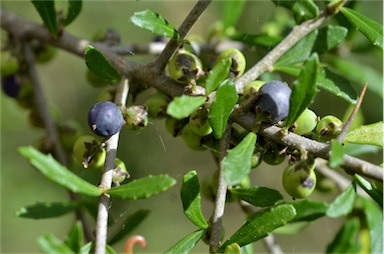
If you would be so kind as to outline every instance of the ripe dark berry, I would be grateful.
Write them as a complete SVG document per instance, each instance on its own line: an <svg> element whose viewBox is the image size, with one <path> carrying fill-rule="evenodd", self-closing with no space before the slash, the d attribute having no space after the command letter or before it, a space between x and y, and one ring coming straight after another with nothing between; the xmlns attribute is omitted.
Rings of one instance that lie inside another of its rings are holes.
<svg viewBox="0 0 384 254"><path fill-rule="evenodd" d="M2 77L1 80L2 89L4 93L8 96L13 98L17 98L19 94L21 89L21 85L16 76L15 75L11 75L11 76Z"/></svg>
<svg viewBox="0 0 384 254"><path fill-rule="evenodd" d="M267 119L273 123L275 123L284 119L288 116L289 109L289 105L291 90L286 84L278 80L274 80L267 82L259 89L258 94L259 97L256 103L256 111L262 113Z"/></svg>
<svg viewBox="0 0 384 254"><path fill-rule="evenodd" d="M109 101L105 102L101 102L97 103L89 110L88 115L88 124L91 129L96 135L105 137L109 137L119 132L123 125L124 125L124 121L123 116L120 110L117 105L112 102Z"/></svg>

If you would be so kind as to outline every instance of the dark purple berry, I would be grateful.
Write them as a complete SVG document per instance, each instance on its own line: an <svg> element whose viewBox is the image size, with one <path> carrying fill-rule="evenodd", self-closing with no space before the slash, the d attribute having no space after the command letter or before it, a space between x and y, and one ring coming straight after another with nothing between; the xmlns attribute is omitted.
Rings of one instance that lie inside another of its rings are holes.
<svg viewBox="0 0 384 254"><path fill-rule="evenodd" d="M288 116L291 90L286 84L278 80L273 80L268 82L267 82L259 89L258 94L259 97L256 103L256 111L260 112L266 116L270 121L274 123L280 121L284 119Z"/></svg>
<svg viewBox="0 0 384 254"><path fill-rule="evenodd" d="M109 137L115 134L120 131L125 122L124 121L123 116L120 110L117 105L109 101L101 102L97 103L89 110L88 115L88 124L91 129L96 135L105 137Z"/></svg>
<svg viewBox="0 0 384 254"><path fill-rule="evenodd" d="M17 98L19 94L21 89L21 85L16 76L15 75L11 75L11 76L2 77L1 80L2 89L4 93L8 96L13 98Z"/></svg>

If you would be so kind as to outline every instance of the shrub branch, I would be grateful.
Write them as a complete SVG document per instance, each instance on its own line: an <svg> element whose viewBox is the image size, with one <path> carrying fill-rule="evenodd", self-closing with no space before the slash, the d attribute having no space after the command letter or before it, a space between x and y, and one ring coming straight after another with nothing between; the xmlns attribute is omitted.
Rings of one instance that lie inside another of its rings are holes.
<svg viewBox="0 0 384 254"><path fill-rule="evenodd" d="M77 38L64 31L59 38L53 39L50 35L47 29L1 8L0 13L1 27L10 32L14 37L23 38L29 37L38 39L46 43L49 43L84 58L85 47L91 43L89 41ZM108 46L98 43L92 44L100 50L115 67L121 72L135 80L141 81L142 85L150 85L172 97L179 96L183 94L185 88L166 75L154 72L151 68L144 65L129 61L113 52ZM264 126L261 130L260 134L277 142L292 148L297 149L303 147L314 156L329 159L329 148L328 144L319 142L291 133L283 137L280 135L281 129L275 126ZM383 182L383 174L381 168L368 162L356 158L352 156L345 155L343 168L350 173L357 173ZM232 113L231 119L251 131L254 120L254 114L250 113L244 113L240 107ZM304 24L308 24L313 29L319 26L320 20L325 21L326 14L323 14L315 20L309 20L298 26L293 30L306 30L306 33L298 31L292 32L290 36L297 36L301 38L295 38L296 42L309 32L307 28ZM275 47L275 56L271 59L275 62L278 58L278 54ZM243 86L244 79L242 82L238 81L237 84L238 89ZM281 49L279 58L285 52ZM265 60L264 64L272 65Z"/></svg>

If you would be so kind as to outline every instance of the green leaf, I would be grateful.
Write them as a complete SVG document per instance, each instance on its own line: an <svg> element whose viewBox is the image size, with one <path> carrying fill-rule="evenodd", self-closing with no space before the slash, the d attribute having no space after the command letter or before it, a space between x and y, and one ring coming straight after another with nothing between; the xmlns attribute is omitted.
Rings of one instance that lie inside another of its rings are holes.
<svg viewBox="0 0 384 254"><path fill-rule="evenodd" d="M356 181L364 191L366 191L373 200L377 202L376 203L380 205L380 207L383 207L383 191L375 188L373 186L370 182L366 180L362 177L356 174L355 173L354 178Z"/></svg>
<svg viewBox="0 0 384 254"><path fill-rule="evenodd" d="M277 6L281 6L285 7L289 9L293 12L295 19L297 23L300 23L308 19L312 19L317 17L319 13L319 10L316 4L311 0L288 0L290 1L282 0L273 0L273 1Z"/></svg>
<svg viewBox="0 0 384 254"><path fill-rule="evenodd" d="M231 58L224 58L218 63L214 66L212 70L210 70L206 80L206 86L205 84L206 91L206 95L208 95L213 91L227 78L231 65ZM230 2L232 1L228 1L226 2Z"/></svg>
<svg viewBox="0 0 384 254"><path fill-rule="evenodd" d="M15 215L18 217L34 219L43 219L56 217L61 216L68 213L73 211L79 207L79 202L68 201L66 202L62 202L46 203L48 202L40 203L40 202L33 205L31 205L23 207L17 211Z"/></svg>
<svg viewBox="0 0 384 254"><path fill-rule="evenodd" d="M141 209L130 215L125 219L121 226L121 230L116 233L108 242L109 245L112 245L124 238L130 233L148 216L149 212L149 210L145 210Z"/></svg>
<svg viewBox="0 0 384 254"><path fill-rule="evenodd" d="M344 27L340 26L336 26L328 25L328 26L321 28L318 33L314 46L313 51L319 53L317 54L322 54L327 52L335 47L342 42L345 38L348 32L348 29Z"/></svg>
<svg viewBox="0 0 384 254"><path fill-rule="evenodd" d="M327 247L326 253L359 253L360 247L357 240L360 228L360 224L359 219L355 217L351 217L345 221L340 229L334 239Z"/></svg>
<svg viewBox="0 0 384 254"><path fill-rule="evenodd" d="M158 194L165 191L171 187L176 184L176 180L171 177L167 175L163 175L153 176L151 175L146 177L131 181L132 182L111 188L105 192L109 194L113 197L116 197L125 199L129 199L133 200L149 198L150 197Z"/></svg>
<svg viewBox="0 0 384 254"><path fill-rule="evenodd" d="M224 7L223 12L223 22L224 30L229 27L234 27L239 19L243 11L246 1L242 0L232 0L230 1L224 1L223 3Z"/></svg>
<svg viewBox="0 0 384 254"><path fill-rule="evenodd" d="M283 199L283 196L276 190L265 187L254 187L250 188L231 188L230 191L233 195L240 199L245 201L257 207L263 207L270 206L275 204Z"/></svg>
<svg viewBox="0 0 384 254"><path fill-rule="evenodd" d="M40 248L43 252L48 254L55 253L67 253L69 254L74 253L70 248L59 239L55 236L52 234L47 233L38 237L37 241Z"/></svg>
<svg viewBox="0 0 384 254"><path fill-rule="evenodd" d="M44 23L47 28L52 35L57 36L58 32L57 16L56 13L54 0L48 0L44 1L36 0L31 0L32 3L38 12Z"/></svg>
<svg viewBox="0 0 384 254"><path fill-rule="evenodd" d="M382 121L368 125L364 125L357 128L347 133L345 138L344 141L346 142L360 144L367 144L379 146L384 146L384 125Z"/></svg>
<svg viewBox="0 0 384 254"><path fill-rule="evenodd" d="M36 167L36 169L46 176L46 177L60 185L65 187L73 192L90 196L99 196L103 193L99 188L84 180L70 171L53 158L51 155L46 155L31 146L21 147L20 146L19 151L23 156L29 160L32 165Z"/></svg>
<svg viewBox="0 0 384 254"><path fill-rule="evenodd" d="M218 139L222 137L225 131L228 120L231 112L238 100L238 95L235 87L233 82L229 80L226 80L222 82L217 90L216 95L212 103L208 118L213 131L214 136Z"/></svg>
<svg viewBox="0 0 384 254"><path fill-rule="evenodd" d="M279 228L275 229L273 233L276 234L280 234L291 235L296 234L300 232L310 224L310 222L304 221L300 221L298 222L291 222Z"/></svg>
<svg viewBox="0 0 384 254"><path fill-rule="evenodd" d="M82 9L82 0L69 0L68 3L68 7L67 14L63 22L65 26L69 25L71 22L75 20L75 19L80 13Z"/></svg>
<svg viewBox="0 0 384 254"><path fill-rule="evenodd" d="M355 183L353 182L346 190L337 197L336 198L329 206L327 211L326 214L328 217L335 218L346 215L352 211L355 202L356 196Z"/></svg>
<svg viewBox="0 0 384 254"><path fill-rule="evenodd" d="M346 77L350 80L362 86L368 81L368 85L367 89L371 91L378 96L383 97L383 80L382 73L380 73L371 67L367 65L363 65L361 62L356 59L343 59L339 57L330 57L327 62L333 67L335 71L342 76Z"/></svg>
<svg viewBox="0 0 384 254"><path fill-rule="evenodd" d="M295 217L291 222L306 221L312 221L317 219L325 215L328 209L328 204L322 201L311 200L309 199L306 199L298 201L292 202L287 203L293 205L297 213Z"/></svg>
<svg viewBox="0 0 384 254"><path fill-rule="evenodd" d="M191 96L183 95L180 97L175 97L172 102L170 102L167 108L167 114L177 119L182 119L187 117L190 115L206 102L206 98L202 96Z"/></svg>
<svg viewBox="0 0 384 254"><path fill-rule="evenodd" d="M274 66L274 71L278 71L286 73L292 76L297 77L299 76L301 71L301 67L297 66Z"/></svg>
<svg viewBox="0 0 384 254"><path fill-rule="evenodd" d="M383 253L383 213L382 209L369 199L361 198L362 201L364 206L364 212L366 219L367 225L369 230L370 246L370 253Z"/></svg>
<svg viewBox="0 0 384 254"><path fill-rule="evenodd" d="M218 252L224 251L225 247L231 244L236 242L241 246L243 246L256 241L268 235L275 229L284 225L291 220L296 216L296 212L293 206L287 204L283 204L277 206L261 210L247 220L243 226L238 230L221 246L219 248Z"/></svg>
<svg viewBox="0 0 384 254"><path fill-rule="evenodd" d="M290 102L289 113L285 123L286 126L291 126L305 109L311 104L317 92L316 89L316 82L318 74L319 62L318 56L315 52L311 57L306 60L303 67L301 72L298 78L294 83L292 89L292 93L290 98Z"/></svg>
<svg viewBox="0 0 384 254"><path fill-rule="evenodd" d="M183 179L183 183L181 189L181 196L184 212L185 214L192 223L201 228L204 229L208 227L208 225L203 215L201 208L201 202L200 187L199 182L197 176L197 172L193 170L189 172L185 175Z"/></svg>
<svg viewBox="0 0 384 254"><path fill-rule="evenodd" d="M81 222L82 221L77 221L74 225L69 232L65 241L65 244L69 247L70 247L73 252L75 253L79 253L83 244L84 239L83 238L83 226Z"/></svg>
<svg viewBox="0 0 384 254"><path fill-rule="evenodd" d="M331 141L331 148L329 162L329 166L332 168L336 168L344 163L344 155L343 146L338 140L334 139L332 140Z"/></svg>
<svg viewBox="0 0 384 254"><path fill-rule="evenodd" d="M85 53L85 58L86 64L90 71L101 79L105 81L114 83L118 82L121 78L120 74L117 71L108 61L103 55L102 53L92 46L88 45L86 48Z"/></svg>
<svg viewBox="0 0 384 254"><path fill-rule="evenodd" d="M248 45L255 46L263 47L269 49L270 49L276 46L283 38L279 36L272 36L265 34L256 34L258 35L253 34L238 32L235 33L227 35L230 39L241 42Z"/></svg>
<svg viewBox="0 0 384 254"><path fill-rule="evenodd" d="M139 12L135 12L131 19L130 19L132 23L139 27L150 31L155 34L174 39L180 39L180 36L176 29L164 18L159 14L151 11L149 10Z"/></svg>
<svg viewBox="0 0 384 254"><path fill-rule="evenodd" d="M357 100L357 95L355 91L350 83L346 78L331 71L329 69L321 68L319 72L319 74L318 78L316 82L317 87L318 87L335 95L338 97L343 99L352 104L355 104Z"/></svg>
<svg viewBox="0 0 384 254"><path fill-rule="evenodd" d="M377 46L383 50L383 26L379 23L365 16L358 12L348 8L344 7L340 8L340 10L347 19L363 34L376 46Z"/></svg>
<svg viewBox="0 0 384 254"><path fill-rule="evenodd" d="M164 252L164 254L186 254L190 253L193 248L196 244L203 236L206 232L206 230L198 230L188 235L179 241L169 249Z"/></svg>
<svg viewBox="0 0 384 254"><path fill-rule="evenodd" d="M252 157L257 137L255 133L249 132L245 138L237 145L233 149L229 149L226 156L221 163L223 169L225 182L229 185L235 185L241 183L244 177L248 175L251 169Z"/></svg>
<svg viewBox="0 0 384 254"><path fill-rule="evenodd" d="M318 30L316 30L310 33L298 42L292 47L274 64L274 68L280 66L289 66L298 63L303 62L309 58L312 52L312 50L315 44L318 33Z"/></svg>

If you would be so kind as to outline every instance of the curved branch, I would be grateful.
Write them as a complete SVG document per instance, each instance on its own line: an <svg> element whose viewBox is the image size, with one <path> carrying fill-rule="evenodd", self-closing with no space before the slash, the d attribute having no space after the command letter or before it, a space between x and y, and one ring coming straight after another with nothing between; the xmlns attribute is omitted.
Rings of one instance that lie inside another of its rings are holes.
<svg viewBox="0 0 384 254"><path fill-rule="evenodd" d="M180 36L180 40L171 39L167 44L165 48L161 53L156 60L154 64L154 68L155 72L161 73L164 69L168 62L168 61L180 45L185 37L192 28L193 26L204 12L211 2L213 0L199 0L194 7L190 12L178 29L178 32Z"/></svg>
<svg viewBox="0 0 384 254"><path fill-rule="evenodd" d="M13 13L0 9L1 27L19 38L25 38L26 35L54 45L84 58L84 53L85 47L91 42L79 39L65 32L57 39L52 39L48 31L43 27L17 16ZM105 45L95 43L94 46L103 52L105 56L118 70L134 80L137 80L144 84L150 85L172 97L183 95L184 87L165 75L157 73L147 66L129 61L116 54ZM277 142L295 149L302 147L317 157L329 159L329 148L327 144L322 143L291 133L282 137L280 133L281 129L275 126L265 126L261 129L260 134ZM383 173L381 168L368 162L346 155L344 158L345 161L343 167L347 172L360 174L376 180L383 181ZM241 108L237 108L232 114L231 119L243 126L247 130L252 131L254 120L254 114L250 113L243 113ZM304 36L304 32L300 31L302 29L309 32L302 24L294 29L297 36ZM309 25L313 28L319 24L313 21L308 21L304 23ZM237 80L238 89L247 82Z"/></svg>

